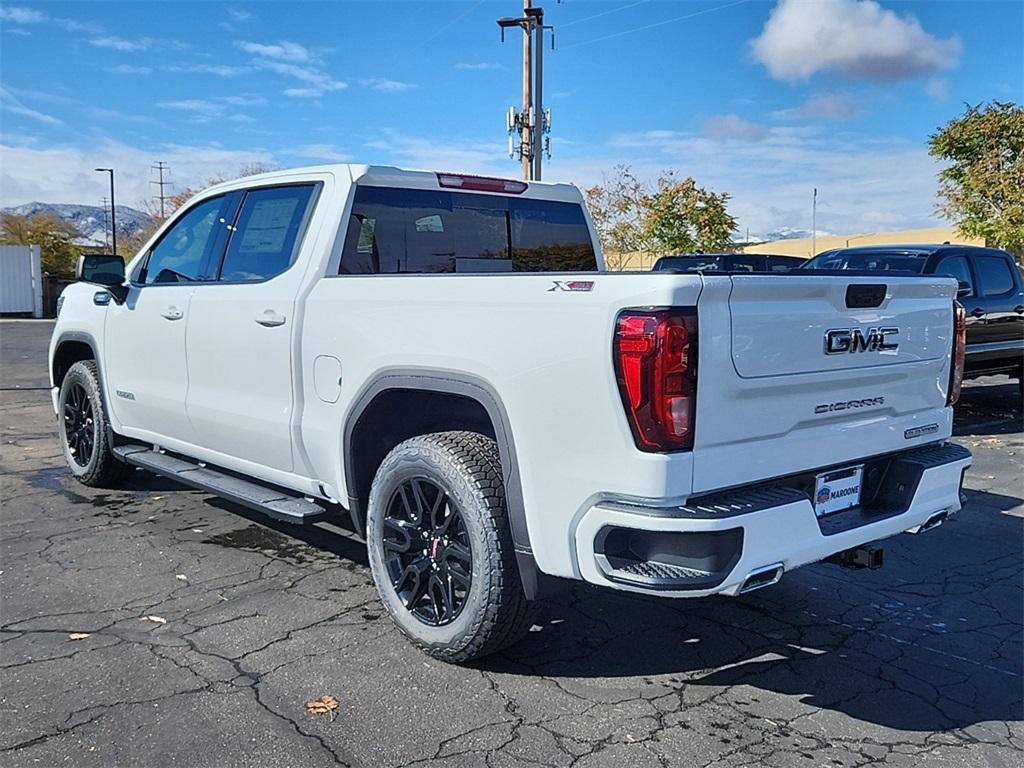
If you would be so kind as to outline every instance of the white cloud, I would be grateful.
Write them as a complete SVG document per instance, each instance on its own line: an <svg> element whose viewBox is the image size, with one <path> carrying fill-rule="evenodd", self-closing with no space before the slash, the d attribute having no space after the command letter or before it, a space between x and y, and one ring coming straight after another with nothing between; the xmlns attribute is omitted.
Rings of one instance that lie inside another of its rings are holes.
<svg viewBox="0 0 1024 768"><path fill-rule="evenodd" d="M198 64L177 64L167 65L160 67L162 70L170 72L183 72L211 74L225 78L238 76L252 71L252 67L244 66L237 66L218 64L209 64L202 63Z"/></svg>
<svg viewBox="0 0 1024 768"><path fill-rule="evenodd" d="M152 40L148 38L142 38L135 40L131 40L110 35L106 35L90 39L90 44L96 47L109 49L126 52L135 52L144 50L150 47Z"/></svg>
<svg viewBox="0 0 1024 768"><path fill-rule="evenodd" d="M129 74L142 75L149 74L153 71L152 67L144 66L138 66L126 64L122 64L113 68L112 71L123 74Z"/></svg>
<svg viewBox="0 0 1024 768"><path fill-rule="evenodd" d="M916 18L908 14L901 16L893 11L883 9L875 0L817 0L812 4L795 0L779 0L759 36L752 41L753 56L765 66L775 79L790 81L804 80L821 71L835 71L849 78L884 81L899 80L928 74L955 66L962 50L958 37L939 38L925 32Z"/></svg>
<svg viewBox="0 0 1024 768"><path fill-rule="evenodd" d="M741 230L759 234L783 227L810 228L810 190L818 187L818 228L845 233L937 226L935 212L938 163L928 155L926 147L897 138L875 138L818 127L775 126L761 140L725 142L678 131L650 131L616 136L603 156L606 169L619 162L632 163L640 176L654 179L660 169L670 167L695 178L700 185L731 194L730 210L739 217Z"/></svg>
<svg viewBox="0 0 1024 768"><path fill-rule="evenodd" d="M478 63L457 63L454 69L472 71L497 70L503 70L507 69L504 65L496 63L482 62Z"/></svg>
<svg viewBox="0 0 1024 768"><path fill-rule="evenodd" d="M15 96L9 89L0 87L0 109L8 112L26 117L40 123L47 125L55 126L65 124L61 120L53 116L28 107Z"/></svg>
<svg viewBox="0 0 1024 768"><path fill-rule="evenodd" d="M384 78L371 78L362 81L362 85L378 91L389 93L402 92L416 88L416 84L392 80Z"/></svg>
<svg viewBox="0 0 1024 768"><path fill-rule="evenodd" d="M314 58L309 50L300 44L288 41L281 41L275 44L265 44L248 41L239 41L236 45L244 51L252 55L277 60L302 63L312 61Z"/></svg>
<svg viewBox="0 0 1024 768"><path fill-rule="evenodd" d="M353 159L350 154L338 151L332 144L308 144L297 148L291 151L291 154L299 158L306 158L331 162L349 162Z"/></svg>
<svg viewBox="0 0 1024 768"><path fill-rule="evenodd" d="M157 103L158 108L185 112L191 114L191 122L202 123L208 122L214 119L231 121L241 123L251 123L256 121L251 117L231 108L262 105L266 103L266 99L259 96L237 95L204 99L187 99L162 101Z"/></svg>
<svg viewBox="0 0 1024 768"><path fill-rule="evenodd" d="M777 111L774 116L783 119L803 118L809 120L821 120L840 121L850 119L857 116L860 110L850 95L843 92L823 92L812 95L796 108Z"/></svg>
<svg viewBox="0 0 1024 768"><path fill-rule="evenodd" d="M372 155L366 159L370 162L380 161L410 168L456 171L494 175L518 175L517 166L507 161L505 142L481 142L465 141L447 142L404 134L386 128L379 138L366 143L367 147L380 153L375 159Z"/></svg>
<svg viewBox="0 0 1024 768"><path fill-rule="evenodd" d="M704 122L703 131L709 138L717 140L728 141L738 140L743 141L759 141L766 137L768 132L766 128L746 120L734 114L713 116Z"/></svg>
<svg viewBox="0 0 1024 768"><path fill-rule="evenodd" d="M244 22L253 20L255 18L252 13L243 9L233 8L229 8L227 11L232 20L238 22Z"/></svg>
<svg viewBox="0 0 1024 768"><path fill-rule="evenodd" d="M24 7L15 6L13 7L0 7L0 19L17 24L25 24L42 23L48 20L48 15L36 9Z"/></svg>
<svg viewBox="0 0 1024 768"><path fill-rule="evenodd" d="M69 32L83 32L93 34L100 34L104 31L100 26L91 22L83 22L75 19L56 17L38 9L21 6L0 7L0 20L15 24L51 24L59 27Z"/></svg>
<svg viewBox="0 0 1024 768"><path fill-rule="evenodd" d="M155 159L165 160L172 170L176 190L202 187L210 177L220 174L233 175L240 168L253 164L274 165L274 156L266 150L232 150L214 146L163 145L134 147L118 142L109 141L84 147L51 147L42 149L29 145L0 144L0 206L10 206L37 200L58 203L87 203L96 201L108 191L106 177L93 171L97 167L115 168L119 203L138 207L151 198L150 167Z"/></svg>
<svg viewBox="0 0 1024 768"><path fill-rule="evenodd" d="M949 96L949 84L947 79L939 77L932 77L925 84L925 90L931 97L938 101L946 101Z"/></svg>
<svg viewBox="0 0 1024 768"><path fill-rule="evenodd" d="M257 60L253 63L257 67L295 78L305 84L302 88L290 88L284 91L286 96L307 97L319 97L327 93L342 90L348 87L347 83L335 79L326 73L314 67L305 67L288 63L264 60Z"/></svg>

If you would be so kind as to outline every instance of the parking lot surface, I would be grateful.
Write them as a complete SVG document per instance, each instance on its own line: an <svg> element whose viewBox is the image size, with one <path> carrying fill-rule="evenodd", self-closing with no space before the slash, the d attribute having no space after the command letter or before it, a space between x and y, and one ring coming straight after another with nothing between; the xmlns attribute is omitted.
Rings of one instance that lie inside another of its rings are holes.
<svg viewBox="0 0 1024 768"><path fill-rule="evenodd" d="M967 386L956 419L956 439L974 452L966 510L935 531L887 540L883 569L854 572L823 563L786 574L780 584L739 599L654 600L574 584L546 603L526 640L508 651L465 668L426 658L403 639L378 605L360 543L329 531L274 525L228 503L138 471L125 491L99 491L80 486L65 472L46 386L45 358L51 322L2 320L0 327L2 549L0 553L0 765L405 766L836 766L1018 766L1024 764L1022 629L1022 456L1021 407L1016 385L1000 379ZM333 715L310 715L305 704L328 694L337 699Z"/></svg>

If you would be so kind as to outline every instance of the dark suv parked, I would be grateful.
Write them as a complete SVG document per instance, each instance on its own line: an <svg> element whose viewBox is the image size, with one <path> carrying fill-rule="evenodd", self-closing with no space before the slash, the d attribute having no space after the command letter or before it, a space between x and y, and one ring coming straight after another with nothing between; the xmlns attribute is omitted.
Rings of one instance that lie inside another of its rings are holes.
<svg viewBox="0 0 1024 768"><path fill-rule="evenodd" d="M1018 378L1024 392L1024 282L1021 271L1010 254L998 249L948 244L936 245L906 245L853 247L825 251L804 264L803 269L844 269L949 275L959 281L958 298L967 311L967 349L965 376L1005 374Z"/></svg>
<svg viewBox="0 0 1024 768"><path fill-rule="evenodd" d="M706 254L684 254L662 257L653 265L653 271L691 272L696 271L736 271L771 272L788 271L801 265L808 260L799 257L738 253L710 253Z"/></svg>

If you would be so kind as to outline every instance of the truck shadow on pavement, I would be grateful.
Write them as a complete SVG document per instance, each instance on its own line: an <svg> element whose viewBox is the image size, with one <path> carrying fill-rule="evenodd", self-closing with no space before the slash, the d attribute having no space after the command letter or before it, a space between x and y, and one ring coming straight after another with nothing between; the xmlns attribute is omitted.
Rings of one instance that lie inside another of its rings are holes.
<svg viewBox="0 0 1024 768"><path fill-rule="evenodd" d="M954 437L1016 434L1024 431L1024 413L1022 413L1022 399L1016 381L1007 384L965 385L954 411ZM1001 378L995 381L1005 380Z"/></svg>
<svg viewBox="0 0 1024 768"><path fill-rule="evenodd" d="M991 494L977 494L975 507L936 531L887 546L888 564L879 571L847 571L832 565L811 565L787 575L779 585L746 597L680 600L637 597L574 584L564 596L546 602L532 634L500 656L482 660L479 666L490 671L557 678L585 688L590 685L635 687L635 677L649 685L670 685L683 701L701 702L737 685L749 690L735 702L744 714L785 722L790 716L776 694L800 698L791 713L807 717L807 705L822 710L811 716L827 729L837 714L903 731L933 732L993 721L1024 721L1022 705L1021 586L1022 520L999 511L1020 501ZM994 552L970 535L973 518L983 517L1003 546ZM762 697L777 704L761 704L758 690L775 695Z"/></svg>

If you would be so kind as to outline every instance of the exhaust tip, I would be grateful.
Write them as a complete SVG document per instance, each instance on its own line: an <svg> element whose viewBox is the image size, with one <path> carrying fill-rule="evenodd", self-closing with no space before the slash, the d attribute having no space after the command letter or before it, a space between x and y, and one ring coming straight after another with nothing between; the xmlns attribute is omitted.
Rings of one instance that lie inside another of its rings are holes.
<svg viewBox="0 0 1024 768"><path fill-rule="evenodd" d="M753 570L748 574L737 594L745 594L777 583L781 580L784 570L782 562L760 567Z"/></svg>
<svg viewBox="0 0 1024 768"><path fill-rule="evenodd" d="M945 522L949 515L949 511L944 509L934 513L921 524L908 529L907 533L918 534L931 530L940 526Z"/></svg>

